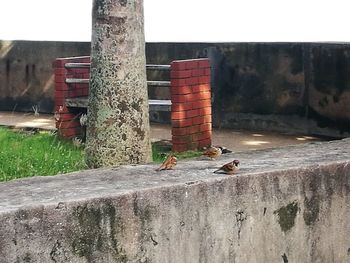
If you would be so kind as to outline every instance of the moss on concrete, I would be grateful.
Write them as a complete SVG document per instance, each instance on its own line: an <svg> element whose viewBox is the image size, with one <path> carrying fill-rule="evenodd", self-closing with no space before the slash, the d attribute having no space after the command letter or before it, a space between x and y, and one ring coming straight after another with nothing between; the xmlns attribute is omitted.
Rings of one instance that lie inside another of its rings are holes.
<svg viewBox="0 0 350 263"><path fill-rule="evenodd" d="M286 206L284 206L274 211L275 212L273 213L278 215L278 222L283 232L287 232L289 230L293 227L295 223L295 219L298 211L298 204L295 200L294 202L290 203Z"/></svg>
<svg viewBox="0 0 350 263"><path fill-rule="evenodd" d="M313 196L309 199L306 197L305 196L304 203L305 209L303 213L303 216L305 224L309 226L313 224L314 224L318 217L320 208L320 201L318 196Z"/></svg>
<svg viewBox="0 0 350 263"><path fill-rule="evenodd" d="M86 205L82 206L78 206L75 210L74 215L77 221L76 233L74 233L72 243L72 252L81 257L85 257L88 262L94 262L94 251L104 251L106 245L111 246L116 262L128 262L128 259L123 249L117 239L118 231L121 227L116 221L117 219L115 207L111 203L107 202L99 207Z"/></svg>

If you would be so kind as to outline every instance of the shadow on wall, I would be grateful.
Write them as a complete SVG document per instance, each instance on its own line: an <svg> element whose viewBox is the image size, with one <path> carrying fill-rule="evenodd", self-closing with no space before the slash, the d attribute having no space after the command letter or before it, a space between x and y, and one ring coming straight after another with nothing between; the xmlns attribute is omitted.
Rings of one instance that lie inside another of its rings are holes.
<svg viewBox="0 0 350 263"><path fill-rule="evenodd" d="M90 54L90 42L72 42L28 41L0 41L0 111L33 111L33 107L41 112L48 113L53 112L54 102L54 78L52 66L52 62L58 57L64 57Z"/></svg>

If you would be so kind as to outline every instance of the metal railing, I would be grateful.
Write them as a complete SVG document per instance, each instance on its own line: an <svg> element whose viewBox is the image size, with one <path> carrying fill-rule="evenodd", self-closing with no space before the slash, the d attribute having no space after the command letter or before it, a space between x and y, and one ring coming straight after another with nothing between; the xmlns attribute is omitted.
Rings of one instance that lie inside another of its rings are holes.
<svg viewBox="0 0 350 263"><path fill-rule="evenodd" d="M151 110L156 111L171 111L171 100L149 100L149 105ZM75 107L88 108L88 97L76 97L74 98L66 98L65 102L67 107ZM90 79L82 78L66 78L65 81L68 84L89 84ZM147 81L147 86L160 87L170 87L172 82L168 81ZM91 63L67 63L63 66L68 69L79 68L90 68ZM146 67L147 70L157 70L166 71L170 70L170 65L161 65L147 64Z"/></svg>
<svg viewBox="0 0 350 263"><path fill-rule="evenodd" d="M65 82L68 84L85 84L89 83L89 79L79 78L66 78ZM149 86L164 87L170 87L171 84L170 81L147 81L147 85ZM91 63L66 63L64 68L90 68ZM159 65L149 64L145 66L147 70L170 70L170 65Z"/></svg>

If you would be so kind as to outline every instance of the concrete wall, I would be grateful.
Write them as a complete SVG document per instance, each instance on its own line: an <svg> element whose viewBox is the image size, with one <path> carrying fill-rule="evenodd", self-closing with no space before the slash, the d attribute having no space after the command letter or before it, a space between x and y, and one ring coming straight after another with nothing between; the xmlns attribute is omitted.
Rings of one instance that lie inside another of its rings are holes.
<svg viewBox="0 0 350 263"><path fill-rule="evenodd" d="M348 102L350 91L350 73L350 44L324 43L148 43L147 49L151 63L169 63L175 56L186 57L209 57L212 65L213 117L214 125L218 127L272 130L286 132L299 132L339 137L345 137L350 135L350 111Z"/></svg>
<svg viewBox="0 0 350 263"><path fill-rule="evenodd" d="M32 106L37 105L41 112L54 112L54 74L52 64L57 57L66 57L84 55L90 55L90 43L85 42L49 42L45 41L41 42L37 41L0 41L0 111L33 111Z"/></svg>
<svg viewBox="0 0 350 263"><path fill-rule="evenodd" d="M174 60L209 57L212 65L213 117L214 125L218 127L272 130L287 132L300 132L339 137L350 136L350 107L348 102L350 91L350 44L332 43L146 43L147 64L169 64ZM40 104L41 111L51 111L53 107L52 63L56 57L90 55L90 43L48 42L36 42L20 41L10 43L0 42L0 110L31 110L32 105ZM170 92L165 88L149 88L149 98L170 99ZM170 79L168 73L148 71L148 80ZM169 114L161 114L152 119L165 120L170 118Z"/></svg>
<svg viewBox="0 0 350 263"><path fill-rule="evenodd" d="M163 262L272 262L350 262L350 256L350 205L350 139L346 140L243 153L225 155L218 161L195 160L179 162L176 170L158 173L154 171L156 165L128 166L115 169L92 170L52 177L41 177L0 183L0 255L1 263L24 262ZM214 169L235 157L242 162L238 175L232 176L213 174Z"/></svg>

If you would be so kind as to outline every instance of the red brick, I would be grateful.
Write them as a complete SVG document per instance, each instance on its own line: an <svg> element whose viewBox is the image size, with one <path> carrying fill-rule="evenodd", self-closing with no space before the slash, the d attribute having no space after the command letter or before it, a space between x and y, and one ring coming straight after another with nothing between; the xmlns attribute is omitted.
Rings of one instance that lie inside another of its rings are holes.
<svg viewBox="0 0 350 263"><path fill-rule="evenodd" d="M72 98L73 97L78 97L82 96L82 89L75 89L77 88L70 90L68 93L68 97Z"/></svg>
<svg viewBox="0 0 350 263"><path fill-rule="evenodd" d="M211 75L211 69L209 68L205 68L204 71L204 75L208 76Z"/></svg>
<svg viewBox="0 0 350 263"><path fill-rule="evenodd" d="M211 138L212 134L211 131L203 131L205 132L195 133L197 134L192 134L192 140L195 141L199 141Z"/></svg>
<svg viewBox="0 0 350 263"><path fill-rule="evenodd" d="M69 121L74 119L78 119L77 115L76 114L68 113L59 113L60 117L60 120L63 121Z"/></svg>
<svg viewBox="0 0 350 263"><path fill-rule="evenodd" d="M80 84L80 87L83 89L87 89L88 91L89 87L89 84Z"/></svg>
<svg viewBox="0 0 350 263"><path fill-rule="evenodd" d="M206 108L201 108L197 111L199 111L199 115L203 116L206 115L211 115L212 113L212 108L210 107L204 107Z"/></svg>
<svg viewBox="0 0 350 263"><path fill-rule="evenodd" d="M171 79L186 78L187 78L191 77L192 73L191 70L172 70L170 73L170 75Z"/></svg>
<svg viewBox="0 0 350 263"><path fill-rule="evenodd" d="M84 74L89 73L89 69L85 68L77 68L76 70L75 68L75 73L80 74Z"/></svg>
<svg viewBox="0 0 350 263"><path fill-rule="evenodd" d="M188 148L187 144L175 144L173 143L172 147L172 151L175 152L183 152L188 150Z"/></svg>
<svg viewBox="0 0 350 263"><path fill-rule="evenodd" d="M185 94L183 95L171 95L171 101L174 103L184 103L193 101L193 94Z"/></svg>
<svg viewBox="0 0 350 263"><path fill-rule="evenodd" d="M171 119L174 120L178 120L185 119L186 117L186 112L184 111L178 111L176 112L171 112Z"/></svg>
<svg viewBox="0 0 350 263"><path fill-rule="evenodd" d="M205 69L193 69L191 70L192 76L200 76L205 75Z"/></svg>
<svg viewBox="0 0 350 263"><path fill-rule="evenodd" d="M65 103L65 98L63 97L55 97L55 105L64 105Z"/></svg>
<svg viewBox="0 0 350 263"><path fill-rule="evenodd" d="M192 86L192 90L194 93L201 92L206 92L210 91L210 84L199 84L201 85L196 85Z"/></svg>
<svg viewBox="0 0 350 263"><path fill-rule="evenodd" d="M209 99L205 99L207 100L199 100L195 102L193 102L192 107L194 109L209 107L211 107L211 100Z"/></svg>
<svg viewBox="0 0 350 263"><path fill-rule="evenodd" d="M205 59L198 61L198 67L201 68L209 68L210 66L210 61L208 59Z"/></svg>
<svg viewBox="0 0 350 263"><path fill-rule="evenodd" d="M194 110L190 110L185 112L186 119L187 118L191 118L199 115L199 111L196 109Z"/></svg>
<svg viewBox="0 0 350 263"><path fill-rule="evenodd" d="M85 72L82 76L82 78L86 79L90 79L90 72L86 73Z"/></svg>
<svg viewBox="0 0 350 263"><path fill-rule="evenodd" d="M187 79L171 79L171 85L172 87L181 86L187 85L186 82Z"/></svg>
<svg viewBox="0 0 350 263"><path fill-rule="evenodd" d="M67 72L65 68L55 68L54 71L55 76L56 74L61 75L65 75Z"/></svg>
<svg viewBox="0 0 350 263"><path fill-rule="evenodd" d="M59 129L58 132L59 135L64 137L67 138L71 138L76 136L80 134L80 128L70 128L66 129Z"/></svg>
<svg viewBox="0 0 350 263"><path fill-rule="evenodd" d="M211 92L201 92L200 95L201 99L205 99L203 100L207 99L211 100Z"/></svg>
<svg viewBox="0 0 350 263"><path fill-rule="evenodd" d="M56 122L56 128L62 129L66 129L71 128L79 127L81 126L79 121L73 120L69 120L71 121L60 121Z"/></svg>
<svg viewBox="0 0 350 263"><path fill-rule="evenodd" d="M83 95L83 89L81 88L79 89L77 89L77 93L76 93L78 97L84 96Z"/></svg>
<svg viewBox="0 0 350 263"><path fill-rule="evenodd" d="M67 63L67 61L63 59L57 59L53 62L53 66L56 68L64 68L65 63Z"/></svg>
<svg viewBox="0 0 350 263"><path fill-rule="evenodd" d="M187 86L188 85L184 86L175 86L171 87L171 93L174 94L187 94L192 93L192 89L191 86Z"/></svg>
<svg viewBox="0 0 350 263"><path fill-rule="evenodd" d="M198 68L198 60L187 60L186 63L186 69L193 69Z"/></svg>
<svg viewBox="0 0 350 263"><path fill-rule="evenodd" d="M187 144L188 149L190 150L194 150L198 149L199 143L197 142L192 141L191 143Z"/></svg>
<svg viewBox="0 0 350 263"><path fill-rule="evenodd" d="M194 125L187 128L187 134L192 134L200 132L200 125Z"/></svg>
<svg viewBox="0 0 350 263"><path fill-rule="evenodd" d="M182 95L173 95L172 93L171 98L172 103L182 103L186 102L185 97Z"/></svg>
<svg viewBox="0 0 350 263"><path fill-rule="evenodd" d="M192 108L192 102L189 102L185 103L172 103L171 107L171 111L180 111L191 110Z"/></svg>
<svg viewBox="0 0 350 263"><path fill-rule="evenodd" d="M82 96L88 96L89 92L90 91L86 88L83 88L82 91Z"/></svg>
<svg viewBox="0 0 350 263"><path fill-rule="evenodd" d="M205 115L200 117L204 118L203 119L203 123L211 123L212 121L212 115Z"/></svg>
<svg viewBox="0 0 350 263"><path fill-rule="evenodd" d="M198 83L201 84L205 84L210 83L210 76L200 76L202 77L198 77Z"/></svg>
<svg viewBox="0 0 350 263"><path fill-rule="evenodd" d="M65 85L65 79L66 79L65 75L61 75L57 74L58 75L55 75L54 79L56 84L60 83L64 83Z"/></svg>
<svg viewBox="0 0 350 263"><path fill-rule="evenodd" d="M190 77L192 78L187 78L185 82L186 82L187 85L195 85L199 83L199 78L197 77Z"/></svg>
<svg viewBox="0 0 350 263"><path fill-rule="evenodd" d="M211 99L211 93L209 92L202 92L198 93L195 93L193 94L194 100L200 100Z"/></svg>
<svg viewBox="0 0 350 263"><path fill-rule="evenodd" d="M211 120L211 115L206 115L204 116L198 116L193 118L192 121L193 125L195 125L207 123L211 123L212 119Z"/></svg>
<svg viewBox="0 0 350 263"><path fill-rule="evenodd" d="M171 120L172 127L187 127L192 125L192 119L181 119L177 120Z"/></svg>
<svg viewBox="0 0 350 263"><path fill-rule="evenodd" d="M201 148L211 146L212 142L211 138L209 138L202 140L198 141L200 149Z"/></svg>
<svg viewBox="0 0 350 263"><path fill-rule="evenodd" d="M57 97L63 97L67 96L68 92L69 91L59 90L55 90L54 92L54 96Z"/></svg>
<svg viewBox="0 0 350 263"><path fill-rule="evenodd" d="M182 128L172 128L172 135L175 136L180 136L187 135L188 133L187 129L189 128L184 127Z"/></svg>
<svg viewBox="0 0 350 263"><path fill-rule="evenodd" d="M185 70L186 68L186 62L184 61L175 61L171 62L171 71L174 70Z"/></svg>
<svg viewBox="0 0 350 263"><path fill-rule="evenodd" d="M211 123L204 123L206 124L201 124L200 126L200 130L201 132L206 131L211 131L212 130L212 126Z"/></svg>
<svg viewBox="0 0 350 263"><path fill-rule="evenodd" d="M190 139L192 139L190 135L178 136L174 136L173 134L172 139L172 143L175 144L186 144L191 142L192 140Z"/></svg>

